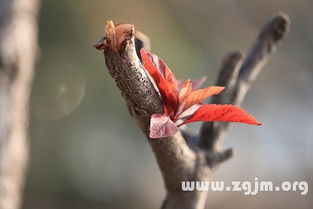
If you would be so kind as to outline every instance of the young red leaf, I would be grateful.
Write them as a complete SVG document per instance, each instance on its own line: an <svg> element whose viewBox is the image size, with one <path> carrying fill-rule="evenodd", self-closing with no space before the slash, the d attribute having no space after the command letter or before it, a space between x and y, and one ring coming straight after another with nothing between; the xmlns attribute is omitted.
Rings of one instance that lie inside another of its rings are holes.
<svg viewBox="0 0 313 209"><path fill-rule="evenodd" d="M169 73L169 68L166 68L165 73L166 77L165 78L168 86L172 94L175 98L175 99L178 104L178 86L177 81L174 75Z"/></svg>
<svg viewBox="0 0 313 209"><path fill-rule="evenodd" d="M174 122L177 118L178 120L179 115L184 111L185 102L184 101L187 96L192 92L192 84L189 78L188 80L184 81L184 84L183 82L182 87L180 91L179 92L179 103L178 108L175 113Z"/></svg>
<svg viewBox="0 0 313 209"><path fill-rule="evenodd" d="M182 87L179 93L179 99L180 103L182 101L191 93L192 89L192 84L189 78L188 80L184 81L184 84L183 82Z"/></svg>
<svg viewBox="0 0 313 209"><path fill-rule="evenodd" d="M149 137L152 138L162 138L170 136L174 134L178 131L178 129L174 122L171 120L169 116L167 116L159 114L154 114L151 116L150 123L150 132Z"/></svg>
<svg viewBox="0 0 313 209"><path fill-rule="evenodd" d="M148 53L142 48L140 51L143 62L145 68L153 79L156 84L161 95L163 100L166 114L171 113L169 112L174 112L177 106L178 102L177 96L173 95L173 90L169 87L162 74L157 68L154 64L150 58Z"/></svg>
<svg viewBox="0 0 313 209"><path fill-rule="evenodd" d="M161 71L162 69L164 73L164 78L167 84L167 85L174 96L177 100L178 103L178 83L175 77L175 76L165 63L159 58L158 57L158 61L159 65Z"/></svg>
<svg viewBox="0 0 313 209"><path fill-rule="evenodd" d="M177 115L177 118L182 119L189 117L195 113L202 105L200 104L196 104L194 105L193 105L187 109L181 112ZM184 106L184 104L181 105Z"/></svg>
<svg viewBox="0 0 313 209"><path fill-rule="evenodd" d="M192 86L192 91L194 91L198 89L207 79L206 76L204 76L195 80L191 80ZM178 88L179 90L182 89L184 82L185 81L179 80L177 81L178 85Z"/></svg>
<svg viewBox="0 0 313 209"><path fill-rule="evenodd" d="M236 122L249 124L256 125L261 125L261 123L257 121L256 120L255 118L243 110L235 106L229 105L219 105L211 104L207 105L203 105L188 119L178 126L192 122L199 121L217 121L232 122Z"/></svg>
<svg viewBox="0 0 313 209"><path fill-rule="evenodd" d="M169 89L173 94L176 98L178 95L178 82L175 77L171 70L168 67L163 60L158 57L158 56L148 52L144 52L150 57L150 59L158 70L163 76L163 77L165 80Z"/></svg>
<svg viewBox="0 0 313 209"><path fill-rule="evenodd" d="M184 110L188 109L191 106L198 103L203 102L203 100L210 96L212 96L220 93L225 87L215 86L211 86L206 88L197 90L190 93L185 99L185 105Z"/></svg>
<svg viewBox="0 0 313 209"><path fill-rule="evenodd" d="M205 76L202 77L195 80L190 81L192 82L192 91L194 91L200 88L201 86L207 79Z"/></svg>
<svg viewBox="0 0 313 209"><path fill-rule="evenodd" d="M158 56L153 54L146 51L144 52L147 53L153 63L158 70L160 71L164 78L165 78L165 65L163 61L160 60Z"/></svg>

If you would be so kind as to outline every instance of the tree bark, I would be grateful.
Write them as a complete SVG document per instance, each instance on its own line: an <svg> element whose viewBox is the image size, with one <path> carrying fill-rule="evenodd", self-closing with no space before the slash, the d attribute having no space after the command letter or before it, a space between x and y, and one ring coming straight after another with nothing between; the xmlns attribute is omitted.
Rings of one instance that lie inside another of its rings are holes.
<svg viewBox="0 0 313 209"><path fill-rule="evenodd" d="M206 201L207 191L197 191L197 190L186 192L182 191L182 181L207 181L218 166L233 155L232 149L221 151L221 140L227 134L228 123L203 123L199 136L192 136L187 133L181 131L174 135L166 138L158 139L149 139L149 119L153 113L162 113L162 104L159 96L150 81L148 76L140 62L140 56L137 49L145 44L140 44L140 40L136 39L137 46L135 45L134 26L130 24L124 24L114 25L110 20L106 27L106 35L94 44L94 47L104 51L104 55L107 67L111 75L115 80L125 99L131 114L136 120L148 139L155 156L163 177L166 190L166 196L161 209L203 209ZM288 32L290 23L288 16L282 13L278 13L272 17L262 29L258 37L245 58L243 54L239 52L233 52L226 56L223 62L217 82L217 85L226 86L226 91L220 95L213 98L212 102L219 104L224 103L240 105L253 81L276 49L278 45Z"/></svg>
<svg viewBox="0 0 313 209"><path fill-rule="evenodd" d="M18 209L21 204L21 198L28 158L28 144L27 135L28 123L29 95L30 95L34 64L37 52L37 24L36 20L38 8L38 4L37 0L0 0L0 209Z"/></svg>

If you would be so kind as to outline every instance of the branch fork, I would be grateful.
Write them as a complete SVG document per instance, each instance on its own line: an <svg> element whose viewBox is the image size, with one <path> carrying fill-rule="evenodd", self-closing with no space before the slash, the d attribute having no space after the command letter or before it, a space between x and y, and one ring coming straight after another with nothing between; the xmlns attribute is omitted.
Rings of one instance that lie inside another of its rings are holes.
<svg viewBox="0 0 313 209"><path fill-rule="evenodd" d="M222 152L221 143L228 131L229 124L221 122L203 122L198 136L193 136L183 131L179 131L174 135L166 138L154 139L149 139L149 125L151 115L155 113L163 114L162 102L161 98L153 85L140 60L139 50L144 46L147 39L142 33L136 33L141 35L136 37L134 25L130 24L122 24L114 25L112 21L108 21L105 30L105 36L96 41L93 46L97 49L103 51L106 65L111 76L112 76L126 101L130 113L135 119L141 129L147 137L155 156L163 177L167 194L161 209L203 209L206 201L207 191L201 191L183 192L181 188L182 181L207 181L211 176L214 170L223 162L229 159L233 156L233 149L228 149ZM238 51L230 52L223 60L219 75L216 84L218 86L225 86L226 90L219 95L213 97L211 102L215 104L233 104L240 106L251 85L277 48L281 41L289 31L290 21L287 15L281 12L274 15L262 29L259 35L246 55Z"/></svg>

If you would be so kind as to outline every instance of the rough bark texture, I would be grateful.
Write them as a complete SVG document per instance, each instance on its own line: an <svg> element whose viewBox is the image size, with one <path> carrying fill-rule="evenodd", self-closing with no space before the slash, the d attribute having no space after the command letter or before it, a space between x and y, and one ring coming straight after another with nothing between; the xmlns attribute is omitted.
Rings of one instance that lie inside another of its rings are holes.
<svg viewBox="0 0 313 209"><path fill-rule="evenodd" d="M33 70L37 49L37 28L36 19L38 6L36 0L0 0L0 209L16 209L20 207L21 201L21 194L23 189L25 172L28 158L28 143L27 139L28 117L28 103L33 74Z"/></svg>
<svg viewBox="0 0 313 209"><path fill-rule="evenodd" d="M183 192L181 188L182 181L207 181L210 177L215 169L223 162L231 157L233 153L231 149L225 151L221 151L220 142L227 132L228 123L203 123L199 136L192 136L185 132L179 132L175 135L167 138L159 139L148 139L154 153L163 177L167 194L161 209L204 209L207 192L201 191ZM152 113L162 113L162 105L159 94L155 90L139 60L140 58L136 53L136 47L143 46L139 39L136 40L137 45L135 47L134 26L130 24L122 24L114 26L112 22L109 21L106 27L106 36L98 40L94 45L98 49L104 51L104 55L108 70L115 80L123 95L127 103L131 114L136 120L147 137L149 136L149 120ZM278 13L272 17L269 21L262 29L258 37L245 58L243 54L239 52L231 52L224 58L217 83L217 85L226 86L226 91L222 94L213 98L212 103L224 103L240 105L253 81L269 59L277 47L280 42L288 32L290 23L288 16L282 13Z"/></svg>

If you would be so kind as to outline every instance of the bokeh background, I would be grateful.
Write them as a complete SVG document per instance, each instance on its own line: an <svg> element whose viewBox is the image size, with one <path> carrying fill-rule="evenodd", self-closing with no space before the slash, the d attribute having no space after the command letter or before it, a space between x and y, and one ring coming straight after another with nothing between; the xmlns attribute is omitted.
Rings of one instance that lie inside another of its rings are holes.
<svg viewBox="0 0 313 209"><path fill-rule="evenodd" d="M31 100L31 122L30 126L31 160L25 192L24 209L100 209L138 208L155 209L159 208L165 193L161 177L153 155L143 135L128 113L124 102L105 66L102 54L91 47L92 43L104 33L105 21L111 19L116 23L130 22L150 37L153 51L165 60L179 78L196 78L206 75L208 79L206 85L214 84L222 57L232 49L247 50L265 22L274 12L281 11L288 13L292 21L292 31L255 82L244 103L244 108L263 122L264 126L256 127L233 124L225 143L225 148L234 146L236 153L234 158L221 166L212 179L225 181L240 180L253 181L256 176L261 180L269 180L278 184L284 181L307 181L309 185L309 194L301 197L300 192L276 192L260 193L256 196L245 196L239 192L209 192L207 208L241 208L312 209L313 205L312 189L313 185L313 120L313 58L313 0L261 0L200 0L196 1L180 0L95 0L91 1L63 0L59 1L43 0L39 22L39 42L41 50L37 66ZM199 128L198 124L190 127L195 131Z"/></svg>

